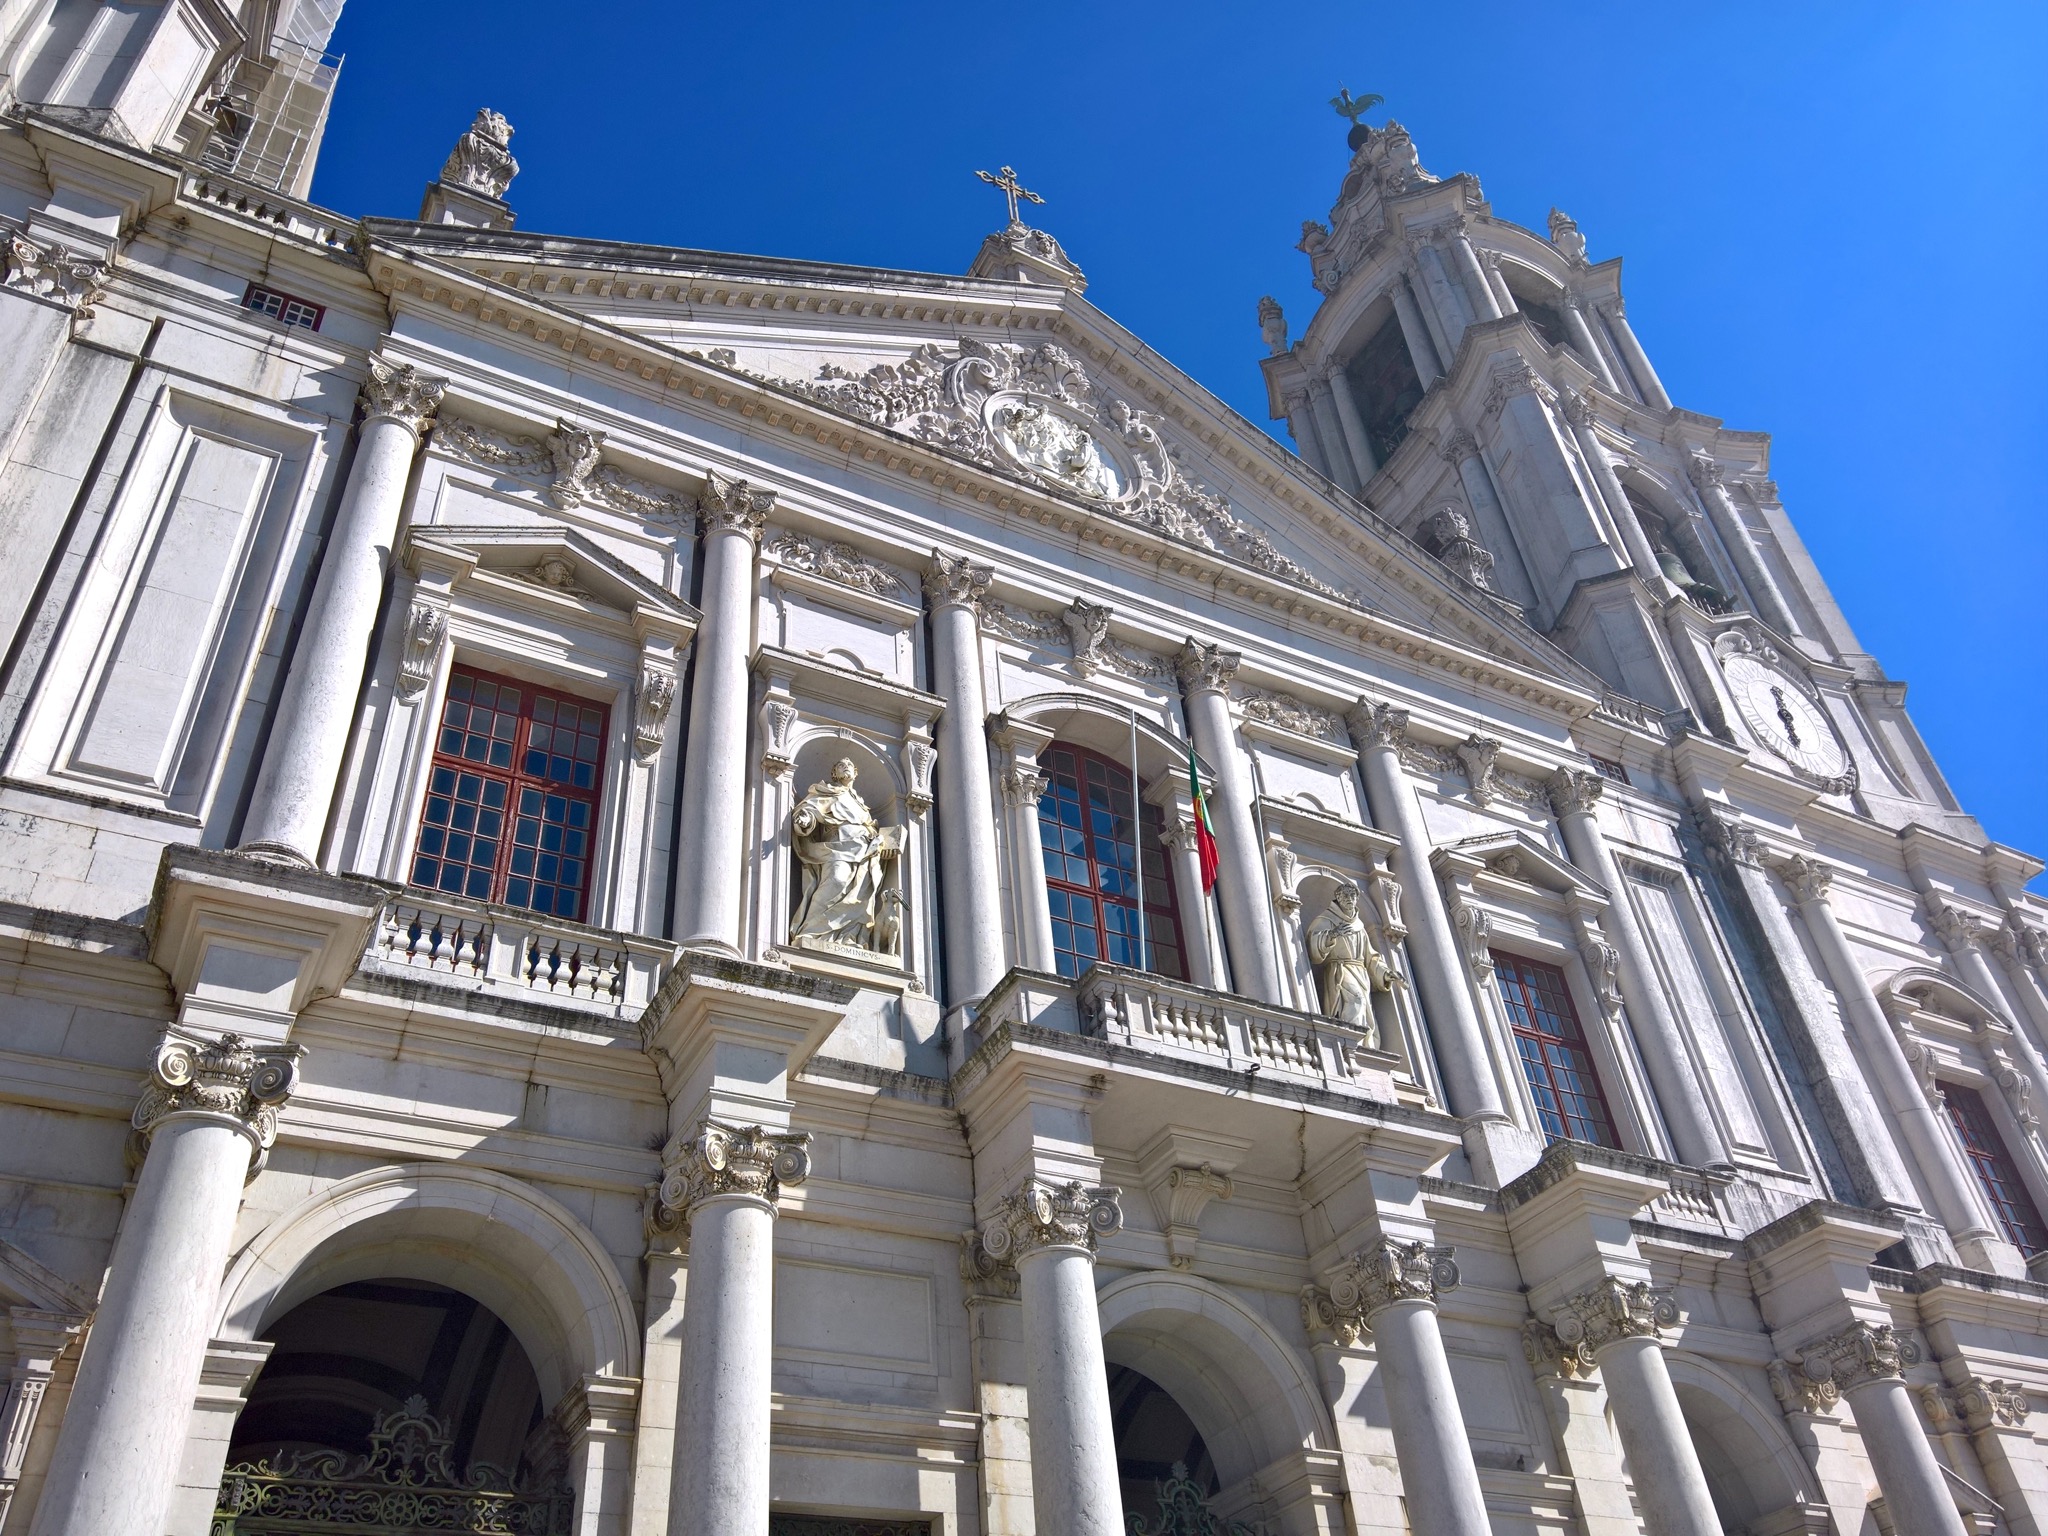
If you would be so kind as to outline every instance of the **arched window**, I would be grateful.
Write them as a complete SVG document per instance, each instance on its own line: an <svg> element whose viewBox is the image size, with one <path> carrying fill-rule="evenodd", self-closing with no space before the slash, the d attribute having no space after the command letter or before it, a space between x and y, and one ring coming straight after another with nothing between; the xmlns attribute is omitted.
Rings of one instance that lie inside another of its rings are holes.
<svg viewBox="0 0 2048 1536"><path fill-rule="evenodd" d="M1058 971L1063 976L1077 977L1098 961L1144 969L1179 980L1185 975L1170 871L1162 850L1163 818L1157 806L1142 806L1144 837L1134 837L1132 776L1128 769L1099 754L1077 746L1056 743L1040 755L1048 783L1039 803L1039 824ZM1140 957L1138 910L1141 884L1144 909L1144 956Z"/></svg>
<svg viewBox="0 0 2048 1536"><path fill-rule="evenodd" d="M1950 1117L1983 1193L1997 1217L2004 1236L2027 1257L2048 1250L2048 1230L1981 1095L1973 1089L1945 1081L1939 1086Z"/></svg>
<svg viewBox="0 0 2048 1536"><path fill-rule="evenodd" d="M1497 951L1493 953L1497 986L1509 1018L1519 1058L1547 1141L1570 1140L1618 1148L1619 1143L1562 970L1546 964Z"/></svg>

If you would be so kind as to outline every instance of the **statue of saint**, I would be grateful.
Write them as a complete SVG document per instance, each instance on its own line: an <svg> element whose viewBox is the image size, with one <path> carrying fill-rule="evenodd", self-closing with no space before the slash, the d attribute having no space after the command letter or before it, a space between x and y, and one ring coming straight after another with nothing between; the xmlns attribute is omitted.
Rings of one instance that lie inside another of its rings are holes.
<svg viewBox="0 0 2048 1536"><path fill-rule="evenodd" d="M892 930L898 923L895 901L882 913L887 868L902 850L903 829L879 827L855 785L857 770L851 759L836 762L828 779L812 784L792 815L793 847L804 871L803 891L792 922L792 939L886 952L877 939L900 941L900 933L877 933L877 915L885 915Z"/></svg>
<svg viewBox="0 0 2048 1536"><path fill-rule="evenodd" d="M1360 914L1360 893L1354 885L1340 885L1329 906L1312 923L1306 935L1309 954L1315 965L1323 1013L1365 1033L1367 1048L1378 1049L1378 1031L1372 1008L1371 992L1390 990L1392 978L1386 963L1374 946Z"/></svg>

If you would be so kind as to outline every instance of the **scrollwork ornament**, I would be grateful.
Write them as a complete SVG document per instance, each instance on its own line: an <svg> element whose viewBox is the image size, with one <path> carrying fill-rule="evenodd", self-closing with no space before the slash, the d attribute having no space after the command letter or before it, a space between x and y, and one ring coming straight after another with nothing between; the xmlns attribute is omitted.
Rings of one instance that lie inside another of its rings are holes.
<svg viewBox="0 0 2048 1536"><path fill-rule="evenodd" d="M635 698L634 758L643 764L652 760L661 750L676 691L677 680L674 668L666 663L646 662L642 667Z"/></svg>
<svg viewBox="0 0 2048 1536"><path fill-rule="evenodd" d="M1454 1248L1418 1241L1403 1242L1384 1236L1334 1268L1324 1279L1331 1311L1343 1323L1359 1331L1368 1330L1377 1314L1402 1301L1421 1301L1432 1305L1459 1282Z"/></svg>
<svg viewBox="0 0 2048 1536"><path fill-rule="evenodd" d="M1597 1367L1592 1351L1583 1339L1570 1343L1565 1342L1551 1325L1540 1320L1530 1319L1523 1325L1522 1342L1525 1357L1538 1376L1558 1376L1570 1379L1589 1377Z"/></svg>
<svg viewBox="0 0 2048 1536"><path fill-rule="evenodd" d="M1 253L5 255L4 287L54 302L71 312L75 322L89 319L113 274L110 264L79 255L58 243L40 244L18 234L9 236Z"/></svg>
<svg viewBox="0 0 2048 1536"><path fill-rule="evenodd" d="M2026 1388L2021 1384L2002 1380L1971 1377L1956 1387L1952 1395L1955 1408L1971 1431L1976 1432L1994 1426L2011 1427L2023 1425L2030 1415L2031 1407Z"/></svg>
<svg viewBox="0 0 2048 1536"><path fill-rule="evenodd" d="M275 1141L278 1113L299 1084L298 1049L258 1050L233 1033L210 1039L169 1028L160 1036L149 1077L130 1120L134 1130L146 1139L167 1116L187 1113L223 1116L235 1121L260 1152Z"/></svg>
<svg viewBox="0 0 2048 1536"><path fill-rule="evenodd" d="M1560 1340L1569 1345L1583 1344L1596 1353L1607 1345L1627 1338L1656 1338L1663 1327L1674 1326L1681 1316L1676 1300L1668 1290L1653 1287L1646 1282L1625 1282L1610 1276L1563 1301L1551 1321Z"/></svg>
<svg viewBox="0 0 2048 1536"><path fill-rule="evenodd" d="M686 1226L694 1210L707 1200L726 1196L755 1199L773 1208L784 1187L802 1184L810 1172L809 1133L772 1132L760 1126L736 1127L708 1120L695 1138L683 1146L665 1169L659 1189L655 1221Z"/></svg>
<svg viewBox="0 0 2048 1536"><path fill-rule="evenodd" d="M404 426L417 437L423 435L432 423L447 387L448 380L423 373L410 363L392 362L373 354L368 360L368 375L360 389L366 421L386 418Z"/></svg>
<svg viewBox="0 0 2048 1536"><path fill-rule="evenodd" d="M447 613L436 605L415 600L411 605L408 614L396 690L400 700L410 703L418 699L431 680L446 630Z"/></svg>
<svg viewBox="0 0 2048 1536"><path fill-rule="evenodd" d="M1099 1238L1121 1228L1120 1188L1086 1185L1077 1180L1058 1186L1033 1179L1004 1199L994 1217L981 1228L981 1243L988 1254L999 1262L1011 1262L1048 1247L1077 1247L1093 1253Z"/></svg>
<svg viewBox="0 0 2048 1536"><path fill-rule="evenodd" d="M1920 1348L1910 1336L1898 1334L1890 1324L1873 1324L1859 1319L1846 1329L1800 1349L1796 1363L1799 1380L1823 1387L1819 1393L1801 1389L1805 1396L1827 1398L1826 1387L1838 1394L1883 1379L1903 1379L1904 1368L1921 1360Z"/></svg>

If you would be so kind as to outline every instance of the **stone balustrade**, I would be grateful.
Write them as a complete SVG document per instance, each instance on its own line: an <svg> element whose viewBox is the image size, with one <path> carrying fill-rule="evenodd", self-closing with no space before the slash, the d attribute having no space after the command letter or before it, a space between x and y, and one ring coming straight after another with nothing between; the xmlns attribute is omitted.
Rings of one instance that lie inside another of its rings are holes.
<svg viewBox="0 0 2048 1536"><path fill-rule="evenodd" d="M441 976L474 985L622 1012L638 1011L651 999L665 973L673 947L664 942L634 938L546 918L512 908L450 898L420 900L410 893L389 902L366 951L365 964L375 969Z"/></svg>

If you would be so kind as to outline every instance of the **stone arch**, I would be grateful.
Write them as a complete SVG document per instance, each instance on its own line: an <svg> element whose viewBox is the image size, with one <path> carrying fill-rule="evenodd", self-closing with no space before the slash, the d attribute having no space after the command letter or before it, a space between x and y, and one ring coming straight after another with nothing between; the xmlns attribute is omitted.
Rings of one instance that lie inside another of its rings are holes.
<svg viewBox="0 0 2048 1536"><path fill-rule="evenodd" d="M1335 1450L1335 1431L1307 1360L1282 1340L1266 1320L1226 1289L1195 1276L1150 1272L1123 1277L1103 1289L1097 1296L1107 1362L1140 1371L1170 1393L1197 1425L1224 1487L1237 1484L1277 1462L1307 1450Z"/></svg>
<svg viewBox="0 0 2048 1536"><path fill-rule="evenodd" d="M901 749L875 735L836 722L816 722L792 731L789 748L793 763L793 785L799 798L810 783L826 778L834 762L843 756L854 761L858 772L857 787L874 812L885 815L898 811L909 786L901 761Z"/></svg>
<svg viewBox="0 0 2048 1536"><path fill-rule="evenodd" d="M1667 1367L1719 1516L1733 1530L1802 1502L1819 1503L1822 1497L1805 1459L1785 1429L1783 1415L1775 1405L1761 1402L1718 1365L1694 1356L1667 1351Z"/></svg>
<svg viewBox="0 0 2048 1536"><path fill-rule="evenodd" d="M593 1234L558 1202L522 1181L488 1170L451 1164L409 1163L372 1169L332 1185L269 1223L239 1253L229 1268L215 1334L246 1341L305 1299L351 1281L385 1277L432 1281L470 1294L501 1317L528 1354L548 1408L587 1376L637 1377L641 1370L635 1307L614 1262Z"/></svg>
<svg viewBox="0 0 2048 1536"><path fill-rule="evenodd" d="M1954 978L1927 966L1908 966L1884 976L1874 973L1869 979L1887 1017L1898 1023L1920 1011L1977 1027L2004 1023L2001 1009L1990 999Z"/></svg>
<svg viewBox="0 0 2048 1536"><path fill-rule="evenodd" d="M1074 690L1028 696L1005 707L1002 717L1050 732L1053 738L1091 748L1121 762L1130 756L1131 712L1094 695ZM1149 783L1164 773L1185 775L1188 743L1141 708L1137 712L1138 777ZM1197 752L1197 764L1206 779L1213 769Z"/></svg>

